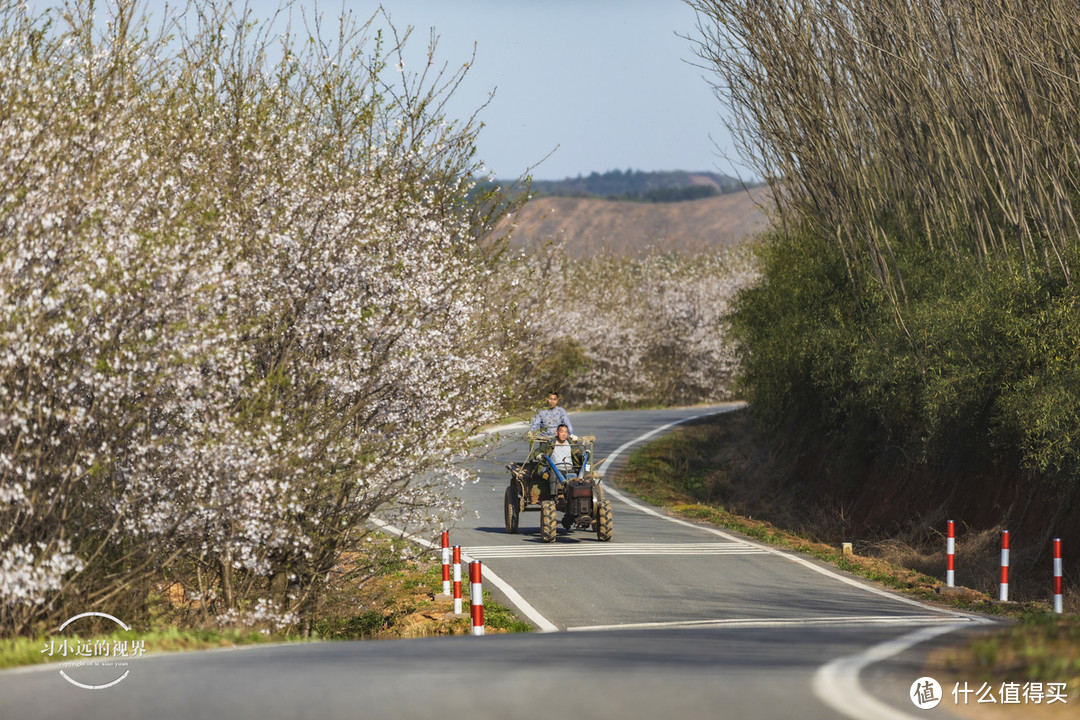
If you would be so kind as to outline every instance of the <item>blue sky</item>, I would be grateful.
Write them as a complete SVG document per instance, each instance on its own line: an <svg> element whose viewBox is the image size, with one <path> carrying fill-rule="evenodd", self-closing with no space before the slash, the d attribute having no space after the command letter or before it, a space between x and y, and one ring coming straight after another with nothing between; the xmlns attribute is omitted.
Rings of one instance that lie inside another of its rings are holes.
<svg viewBox="0 0 1080 720"><path fill-rule="evenodd" d="M486 123L478 144L482 157L497 177L514 177L555 150L533 173L538 179L553 179L614 169L730 171L730 163L718 156L713 139L730 154L729 139L720 116L722 108L694 61L692 44L680 36L694 33L694 11L678 0L391 0L384 4L395 24L408 24L426 32L433 25L440 36L440 55L451 62L467 58L476 42L476 61L458 100L471 107L480 103L493 87L496 95L480 117Z"/></svg>
<svg viewBox="0 0 1080 720"><path fill-rule="evenodd" d="M721 171L735 176L740 170L728 157L735 154L721 116L723 109L694 60L692 43L683 36L695 34L695 13L681 0L384 0L382 4L399 30L411 25L415 28L409 47L422 52L432 27L439 36L437 59L457 67L477 52L472 69L449 106L455 116L468 116L485 102L493 89L496 95L478 117L485 124L478 141L479 155L496 178L515 178L532 166L535 179L556 179L615 169ZM378 2L323 0L316 5L324 14L336 17L343 7L364 20L378 9ZM278 7L277 1L249 1L256 15L267 17ZM165 0L143 0L152 15L165 5ZM296 0L296 6L311 9L316 0ZM43 7L59 3L33 0L30 5ZM170 6L183 6L185 0L170 0Z"/></svg>

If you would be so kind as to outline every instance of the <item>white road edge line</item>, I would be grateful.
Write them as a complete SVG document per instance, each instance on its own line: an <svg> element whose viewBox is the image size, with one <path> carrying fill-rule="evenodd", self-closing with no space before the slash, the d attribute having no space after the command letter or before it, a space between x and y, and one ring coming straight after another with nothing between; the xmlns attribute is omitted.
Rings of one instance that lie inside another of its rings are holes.
<svg viewBox="0 0 1080 720"><path fill-rule="evenodd" d="M499 434L503 432L508 431L523 429L527 427L526 423L522 422L516 422L504 425L492 427L468 438L468 442L475 442L494 434Z"/></svg>
<svg viewBox="0 0 1080 720"><path fill-rule="evenodd" d="M535 624L540 632L555 632L560 629L542 615L511 586L488 567L483 568L483 578L485 582L489 581L494 585L528 618ZM419 544L432 550L442 549L434 543L424 538L408 533L377 518L370 518L371 522L382 529ZM462 562L470 562L475 559L462 550Z"/></svg>
<svg viewBox="0 0 1080 720"><path fill-rule="evenodd" d="M540 613L510 585L489 568L485 568L483 572L485 578L490 580L507 598L523 614L535 624L540 632L556 632L560 629ZM373 516L370 521L380 528L432 550L442 549L429 540L409 533ZM712 413L707 413L702 415L695 415L658 428L623 445L608 457L607 465L625 449L671 427ZM470 437L468 441L473 442L491 435L526 427L526 423L520 422L490 428ZM475 559L463 551L462 556L463 562ZM604 471L600 470L601 477ZM739 406L735 405L731 409Z"/></svg>
<svg viewBox="0 0 1080 720"><path fill-rule="evenodd" d="M926 627L895 639L873 646L858 654L838 658L818 668L812 679L812 689L815 696L832 709L855 720L870 718L885 720L917 720L918 716L906 713L878 700L863 689L859 680L860 672L869 665L886 660L918 644L966 626L962 624L951 624L943 626Z"/></svg>
<svg viewBox="0 0 1080 720"><path fill-rule="evenodd" d="M789 560L830 578L867 592L938 613L952 616L970 621L972 616L960 612L936 608L924 604L919 601L901 596L882 589L871 587L853 578L848 577L816 564L807 559L789 553L748 539L742 539L720 530L667 515L640 504L608 486L605 492L608 497L614 497L624 503L640 511L678 524L703 530L733 542L755 547L767 553Z"/></svg>
<svg viewBox="0 0 1080 720"><path fill-rule="evenodd" d="M770 553L800 564L823 575L868 592L956 618L961 622L949 625L928 627L869 648L861 653L836 659L819 668L813 679L813 691L820 700L835 710L855 719L873 717L885 720L913 720L914 716L899 711L881 702L863 690L859 682L859 674L864 667L889 658L917 644L973 623L992 623L992 620L955 611L944 610L867 585L815 564L808 560L756 542L741 539L722 531L667 515L635 502L609 486L605 493L640 511L678 524L699 528L734 542L740 542L759 547ZM665 425L623 445L612 454L601 474L608 468L614 458L631 446L667 429L694 419L729 411L733 408L704 414Z"/></svg>

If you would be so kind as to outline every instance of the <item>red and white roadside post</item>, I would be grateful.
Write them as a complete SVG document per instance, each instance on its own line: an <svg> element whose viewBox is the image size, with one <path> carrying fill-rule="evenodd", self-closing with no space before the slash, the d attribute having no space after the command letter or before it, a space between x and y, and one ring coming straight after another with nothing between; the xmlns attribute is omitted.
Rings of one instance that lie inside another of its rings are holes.
<svg viewBox="0 0 1080 720"><path fill-rule="evenodd" d="M482 570L480 561L473 561L470 565L470 583L472 634L474 636L480 636L484 635L484 620L482 586Z"/></svg>
<svg viewBox="0 0 1080 720"><path fill-rule="evenodd" d="M453 610L454 614L462 614L462 602L461 561L461 547L455 545L453 549Z"/></svg>
<svg viewBox="0 0 1080 720"><path fill-rule="evenodd" d="M1005 530L1002 534L1001 567L1000 590L999 600L1002 602L1008 601L1008 585L1009 563L1009 531Z"/></svg>
<svg viewBox="0 0 1080 720"><path fill-rule="evenodd" d="M1053 540L1053 563L1054 585L1054 611L1057 615L1063 613L1062 574L1061 540L1057 538Z"/></svg>
<svg viewBox="0 0 1080 720"><path fill-rule="evenodd" d="M955 581L954 565L955 547L955 534L954 521L950 520L947 523L947 556L946 583L947 587L954 587Z"/></svg>
<svg viewBox="0 0 1080 720"><path fill-rule="evenodd" d="M442 560L442 567L443 595L450 596L451 592L450 573L450 554L449 535L448 531L443 531L441 538Z"/></svg>

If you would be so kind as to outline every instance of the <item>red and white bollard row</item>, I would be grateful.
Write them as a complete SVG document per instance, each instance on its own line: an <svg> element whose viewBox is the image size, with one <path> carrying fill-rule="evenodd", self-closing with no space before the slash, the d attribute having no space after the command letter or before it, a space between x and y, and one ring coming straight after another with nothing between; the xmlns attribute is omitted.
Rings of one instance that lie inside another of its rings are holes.
<svg viewBox="0 0 1080 720"><path fill-rule="evenodd" d="M1059 614L1063 613L1062 574L1061 539L1056 537L1053 541L1053 612ZM1000 582L999 599L1003 602L1008 601L1010 535L1008 530L1002 531ZM955 573L954 559L955 551L955 534L954 521L950 520L947 523L947 548L946 583L948 587L954 587Z"/></svg>
<svg viewBox="0 0 1080 720"><path fill-rule="evenodd" d="M451 550L448 531L443 531L441 538L443 594L450 596L452 585L454 603L453 608L455 614L462 614L462 581L461 572L462 556L461 547L456 545L452 547L453 567L453 580L451 584ZM469 566L470 582L472 636L484 636L484 624L481 563L475 560Z"/></svg>

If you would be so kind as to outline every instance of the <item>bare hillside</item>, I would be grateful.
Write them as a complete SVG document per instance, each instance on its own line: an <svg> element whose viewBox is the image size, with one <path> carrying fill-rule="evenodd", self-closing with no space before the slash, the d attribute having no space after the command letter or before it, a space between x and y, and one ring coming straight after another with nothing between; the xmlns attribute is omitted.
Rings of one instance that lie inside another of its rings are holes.
<svg viewBox="0 0 1080 720"><path fill-rule="evenodd" d="M515 217L517 225L510 237L513 245L525 247L565 240L568 252L582 257L606 249L621 255L636 255L650 246L675 250L692 250L721 245L734 245L765 229L767 221L760 205L765 197L765 187L746 192L736 192L692 201L665 203L644 203L607 200L594 198L544 197L529 201Z"/></svg>

